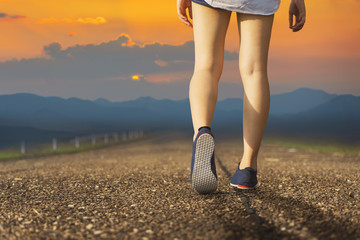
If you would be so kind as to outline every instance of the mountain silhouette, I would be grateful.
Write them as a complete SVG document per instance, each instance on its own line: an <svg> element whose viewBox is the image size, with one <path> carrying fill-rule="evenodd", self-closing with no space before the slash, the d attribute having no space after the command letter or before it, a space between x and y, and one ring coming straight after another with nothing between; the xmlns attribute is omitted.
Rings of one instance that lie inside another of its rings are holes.
<svg viewBox="0 0 360 240"><path fill-rule="evenodd" d="M299 89L286 93L278 94L271 96L270 105L270 113L274 115L299 113L304 111L309 110L329 101L338 96L335 94L330 94L322 90L316 90L308 88L299 88Z"/></svg>
<svg viewBox="0 0 360 240"><path fill-rule="evenodd" d="M191 115L189 99L178 100L162 99L157 99L150 97L143 97L133 100L118 102L113 102L103 98L99 98L93 101L76 98L44 97L28 93L15 93L17 94L0 95L0 145L8 145L12 142L18 142L25 138L39 141L58 136L64 137L118 131L127 131L131 129L142 129L146 131L155 131L173 129L192 131ZM301 88L291 92L272 95L269 118L265 134L276 134L298 136L333 138L350 141L360 141L360 130L359 126L360 118L360 97L346 94L342 95L330 94L320 90ZM223 131L242 131L242 121L243 100L239 98L229 98L217 102L213 122L213 128Z"/></svg>
<svg viewBox="0 0 360 240"><path fill-rule="evenodd" d="M285 135L289 134L302 136L336 140L345 140L353 142L360 142L359 132L360 134L360 98L352 95L339 95L326 102L306 111L294 114L272 115L269 120L270 130L273 133L282 133Z"/></svg>

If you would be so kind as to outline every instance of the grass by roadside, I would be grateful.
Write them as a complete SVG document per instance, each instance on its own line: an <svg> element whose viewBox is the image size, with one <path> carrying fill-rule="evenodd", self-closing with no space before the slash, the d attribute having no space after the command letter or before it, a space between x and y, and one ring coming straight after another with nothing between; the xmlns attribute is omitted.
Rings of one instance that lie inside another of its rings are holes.
<svg viewBox="0 0 360 240"><path fill-rule="evenodd" d="M5 152L0 152L0 160L4 159L8 159L19 158L23 156L24 155L19 152L13 152L7 151Z"/></svg>
<svg viewBox="0 0 360 240"><path fill-rule="evenodd" d="M302 139L286 138L276 137L274 138L270 138L264 139L264 143L274 144L280 146L291 148L300 149L318 152L336 153L349 154L360 155L360 144L350 143L335 141L329 141L309 139Z"/></svg>

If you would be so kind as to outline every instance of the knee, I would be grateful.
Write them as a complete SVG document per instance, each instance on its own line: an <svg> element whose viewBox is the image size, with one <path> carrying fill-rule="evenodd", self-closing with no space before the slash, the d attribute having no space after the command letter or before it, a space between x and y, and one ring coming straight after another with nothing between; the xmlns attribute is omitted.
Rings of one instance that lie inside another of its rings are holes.
<svg viewBox="0 0 360 240"><path fill-rule="evenodd" d="M242 78L247 78L260 77L267 76L267 67L262 64L258 64L253 62L246 62L242 63L242 61L239 65L239 67L240 73Z"/></svg>
<svg viewBox="0 0 360 240"><path fill-rule="evenodd" d="M197 73L204 73L209 74L215 78L217 80L219 80L222 73L223 68L223 64L221 61L214 59L203 59L200 61L196 61L195 64L194 72Z"/></svg>

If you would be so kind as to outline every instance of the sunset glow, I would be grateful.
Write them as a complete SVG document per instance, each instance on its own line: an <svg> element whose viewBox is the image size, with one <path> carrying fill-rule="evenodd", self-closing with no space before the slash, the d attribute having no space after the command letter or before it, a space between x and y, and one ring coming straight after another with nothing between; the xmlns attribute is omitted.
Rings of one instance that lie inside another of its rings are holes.
<svg viewBox="0 0 360 240"><path fill-rule="evenodd" d="M166 84L190 81L193 69L193 51L188 46L186 54L176 51L193 39L193 30L181 23L177 16L176 1L160 0L155 3L147 0L132 1L92 1L80 0L73 2L56 0L52 1L40 0L0 0L0 26L5 35L0 40L0 64L3 63L4 69L10 69L6 62L33 59L35 63L30 66L39 66L36 59L58 58L59 65L64 57L72 59L78 63L85 61L79 68L67 72L75 74L67 78L77 77L87 71L86 67L100 57L105 60L98 63L103 67L88 77L98 77L99 82L112 78L117 79L139 81L146 75L146 83L162 83ZM305 0L306 8L306 21L303 29L295 33L289 29L288 11L290 0L282 0L279 10L275 13L269 52L269 79L271 86L279 92L300 87L313 87L339 93L348 93L360 95L359 75L360 49L358 42L360 38L360 0L335 0L313 1ZM236 14L233 12L226 37L225 50L237 54L239 47L239 39ZM241 84L237 59L225 59L224 70L221 81ZM11 75L7 76L2 73L2 93L28 90L25 86L36 86L28 80L24 86L15 82L21 80ZM28 69L24 61L18 64L31 74L35 74L42 70ZM51 76L61 83L63 71L59 70L48 73L59 73L59 76ZM107 75L108 68L114 66L124 67L115 70ZM9 88L4 87L4 81L9 81ZM40 80L38 76L33 78L38 82L51 80ZM119 51L120 56L109 56ZM127 41L116 41L122 37ZM143 55L147 56L148 60L143 59ZM135 74L138 70L142 74ZM127 65L130 60L132 65ZM52 63L44 63L45 66ZM161 48L162 54L158 53Z"/></svg>
<svg viewBox="0 0 360 240"><path fill-rule="evenodd" d="M95 43L111 39L123 33L129 34L135 42L141 43L158 41L176 44L192 39L192 29L185 26L179 21L176 12L176 4L171 1L161 0L157 2L157 7L153 8L152 2L142 0L134 2L130 1L108 2L97 0L89 2L84 0L79 1L75 4L67 4L62 1L28 0L1 0L0 5L3 16L0 19L1 27L8 37L0 39L0 60L39 55L42 46L52 41L58 41L67 46L80 42ZM272 51L281 54L285 54L290 50L297 54L325 55L347 57L345 56L359 57L360 47L357 41L360 37L360 18L358 13L360 9L360 1L354 0L334 1L330 0L322 1L306 1L307 13L307 20L303 30L297 33L292 33L288 28L288 12L289 0L283 0L278 11L275 16L272 38ZM233 14L227 37L226 48L232 51L238 51L238 39L236 25L236 16ZM295 47L299 45L306 46L306 49ZM67 34L74 31L78 34Z"/></svg>

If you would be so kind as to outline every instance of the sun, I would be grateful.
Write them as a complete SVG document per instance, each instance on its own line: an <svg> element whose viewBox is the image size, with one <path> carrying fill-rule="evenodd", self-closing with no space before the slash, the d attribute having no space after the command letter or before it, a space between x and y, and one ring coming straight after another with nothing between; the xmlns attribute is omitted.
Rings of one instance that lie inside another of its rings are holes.
<svg viewBox="0 0 360 240"><path fill-rule="evenodd" d="M136 81L140 80L139 75L133 75L132 78L132 80L136 80Z"/></svg>
<svg viewBox="0 0 360 240"><path fill-rule="evenodd" d="M144 75L136 74L132 76L132 80L137 81L138 81L144 78Z"/></svg>

